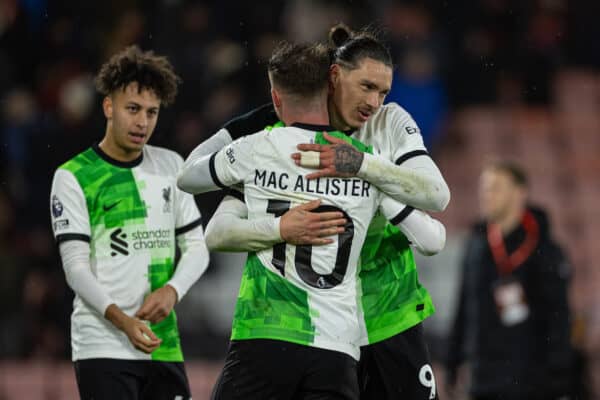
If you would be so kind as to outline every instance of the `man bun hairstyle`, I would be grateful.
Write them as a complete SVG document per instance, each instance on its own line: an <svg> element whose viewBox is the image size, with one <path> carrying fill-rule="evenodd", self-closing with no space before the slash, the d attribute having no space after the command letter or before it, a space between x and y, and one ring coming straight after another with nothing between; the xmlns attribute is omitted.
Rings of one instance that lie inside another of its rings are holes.
<svg viewBox="0 0 600 400"><path fill-rule="evenodd" d="M329 57L327 47L321 44L293 44L283 41L276 46L268 63L268 71L274 85L287 93L304 97L309 97L317 94L327 87L329 75Z"/></svg>
<svg viewBox="0 0 600 400"><path fill-rule="evenodd" d="M329 42L330 46L334 49L338 48L344 45L347 41L351 39L352 35L351 29L343 23L338 23L340 24L335 25L330 29L328 37L329 37Z"/></svg>
<svg viewBox="0 0 600 400"><path fill-rule="evenodd" d="M101 68L95 79L96 89L102 94L107 96L119 89L124 90L130 83L137 82L139 93L143 90L152 90L165 106L172 104L176 96L181 79L175 73L173 67L166 57L155 55L153 51L142 51L138 46L133 45L112 56Z"/></svg>
<svg viewBox="0 0 600 400"><path fill-rule="evenodd" d="M329 32L329 41L332 64L338 64L348 69L356 69L365 58L369 58L382 63L388 67L393 68L392 58L389 50L375 32L371 29L366 28L356 33L351 30L344 24L340 23L332 27Z"/></svg>

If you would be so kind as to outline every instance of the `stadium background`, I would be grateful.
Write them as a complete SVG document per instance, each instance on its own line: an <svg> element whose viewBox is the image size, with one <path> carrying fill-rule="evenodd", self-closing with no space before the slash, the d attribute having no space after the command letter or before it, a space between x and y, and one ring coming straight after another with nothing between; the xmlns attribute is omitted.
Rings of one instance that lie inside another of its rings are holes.
<svg viewBox="0 0 600 400"><path fill-rule="evenodd" d="M0 399L65 399L76 398L68 335L72 294L66 285L49 227L48 196L52 173L58 165L103 136L104 125L99 96L94 93L92 77L101 63L111 54L132 42L169 56L184 83L174 106L162 111L152 143L175 149L184 156L231 117L269 100L264 62L279 39L298 41L324 40L329 25L342 21L355 28L371 23L388 25L387 36L396 65L393 90L388 99L404 106L418 120L431 153L451 186L452 200L446 212L437 215L448 227L447 249L433 258L419 258L420 273L437 306L439 312L425 324L435 360L445 353L444 339L453 314L459 260L466 231L477 216L477 178L482 161L493 155L521 161L532 179L532 198L550 211L556 238L566 246L575 270L569 294L574 318L573 339L585 362L585 383L594 398L600 398L600 268L596 265L600 251L595 242L600 233L600 179L600 108L600 3L593 0L318 1L314 0L253 1L115 0L85 2L45 0L0 0L0 305ZM209 270L177 307L194 399L205 399L221 366L244 256L213 254ZM197 197L205 222L215 209L219 194ZM443 394L443 373L438 369L437 377Z"/></svg>

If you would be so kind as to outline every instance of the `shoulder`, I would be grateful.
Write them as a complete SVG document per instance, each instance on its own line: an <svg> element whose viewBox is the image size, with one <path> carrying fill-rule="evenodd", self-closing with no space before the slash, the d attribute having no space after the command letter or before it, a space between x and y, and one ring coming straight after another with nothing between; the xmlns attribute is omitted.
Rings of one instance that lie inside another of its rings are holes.
<svg viewBox="0 0 600 400"><path fill-rule="evenodd" d="M99 171L104 169L107 164L92 147L89 148L73 157L58 167L55 173L55 180L61 183L72 181L83 187L87 186L97 180Z"/></svg>
<svg viewBox="0 0 600 400"><path fill-rule="evenodd" d="M279 120L271 103L268 103L240 116L233 118L222 126L230 135L233 140L237 139L248 134L251 134L262 130L267 126L274 124Z"/></svg>
<svg viewBox="0 0 600 400"><path fill-rule="evenodd" d="M262 130L262 131L249 135L240 137L216 153L215 154L214 161L218 166L237 169L240 168L244 169L249 167L254 163L255 155L259 153L264 153L266 144L265 137L269 132Z"/></svg>
<svg viewBox="0 0 600 400"><path fill-rule="evenodd" d="M74 173L71 169L65 168L62 166L55 171L53 181L53 186L58 190L66 188L75 186L79 186L79 182Z"/></svg>
<svg viewBox="0 0 600 400"><path fill-rule="evenodd" d="M382 119L386 120L387 119L402 119L411 118L410 114L401 106L394 102L390 102L381 106L372 118Z"/></svg>
<svg viewBox="0 0 600 400"><path fill-rule="evenodd" d="M147 152L153 156L157 156L163 158L183 162L183 158L176 151L162 147L150 145L143 146Z"/></svg>
<svg viewBox="0 0 600 400"><path fill-rule="evenodd" d="M261 150L261 146L268 142L288 141L290 138L290 133L298 128L284 127L278 127L271 129L262 129L254 133L236 139L233 143L239 146L248 146L256 148L256 152Z"/></svg>
<svg viewBox="0 0 600 400"><path fill-rule="evenodd" d="M144 145L144 157L153 161L158 162L162 165L167 167L171 171L178 171L181 167L183 165L184 161L181 155L174 151L169 149L157 146L149 145Z"/></svg>
<svg viewBox="0 0 600 400"><path fill-rule="evenodd" d="M411 136L416 133L420 133L419 128L409 113L403 108L396 103L391 102L380 107L377 111L365 124L361 130L377 137L383 135L387 137L403 138Z"/></svg>
<svg viewBox="0 0 600 400"><path fill-rule="evenodd" d="M57 172L61 170L65 170L74 173L78 171L87 167L93 166L99 158L92 148L89 148L84 151L76 155L58 167Z"/></svg>
<svg viewBox="0 0 600 400"><path fill-rule="evenodd" d="M380 107L377 113L372 118L380 124L391 125L399 125L404 126L407 135L419 132L419 130L417 126L409 112L395 102L390 102Z"/></svg>

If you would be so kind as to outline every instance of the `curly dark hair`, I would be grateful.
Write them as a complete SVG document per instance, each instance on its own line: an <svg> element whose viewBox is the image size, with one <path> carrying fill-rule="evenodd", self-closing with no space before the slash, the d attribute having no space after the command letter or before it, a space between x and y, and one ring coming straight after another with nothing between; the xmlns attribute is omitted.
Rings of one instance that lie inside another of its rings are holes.
<svg viewBox="0 0 600 400"><path fill-rule="evenodd" d="M284 41L279 43L274 50L268 64L268 71L274 83L284 90L290 93L304 97L309 97L316 94L327 86L329 73L329 55L326 47L320 44L292 44Z"/></svg>
<svg viewBox="0 0 600 400"><path fill-rule="evenodd" d="M138 46L133 45L112 56L101 68L95 79L96 88L103 95L109 95L118 89L123 89L133 82L138 82L140 92L145 89L152 90L165 106L172 104L177 94L178 84L182 81L175 73L173 67L166 57L155 55L153 51L142 51Z"/></svg>

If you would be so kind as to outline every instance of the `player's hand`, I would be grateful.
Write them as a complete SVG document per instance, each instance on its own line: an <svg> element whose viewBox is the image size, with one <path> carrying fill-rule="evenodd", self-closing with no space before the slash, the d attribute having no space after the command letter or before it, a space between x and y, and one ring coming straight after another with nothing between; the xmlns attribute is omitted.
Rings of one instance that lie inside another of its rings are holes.
<svg viewBox="0 0 600 400"><path fill-rule="evenodd" d="M157 323L161 321L169 315L177 301L177 294L174 288L169 285L165 285L165 286L156 290L147 296L139 310L136 312L135 316L140 319L149 321L153 323Z"/></svg>
<svg viewBox="0 0 600 400"><path fill-rule="evenodd" d="M130 316L128 323L126 323L123 330L126 334L133 346L145 353L150 354L159 347L162 342L144 322L136 318L131 318Z"/></svg>
<svg viewBox="0 0 600 400"><path fill-rule="evenodd" d="M331 143L326 145L318 144L299 144L297 147L300 152L291 155L297 165L310 168L317 168L320 170L306 176L307 179L313 179L321 177L347 177L356 176L361 166L364 156L364 154L342 139L334 137L324 132L324 138Z"/></svg>
<svg viewBox="0 0 600 400"><path fill-rule="evenodd" d="M280 222L280 233L283 240L287 243L298 245L324 245L334 242L329 236L336 235L344 231L344 226L347 221L341 212L311 212L320 205L321 200L314 200L309 202L292 208L282 215Z"/></svg>
<svg viewBox="0 0 600 400"><path fill-rule="evenodd" d="M134 347L145 353L150 354L159 347L162 342L144 322L136 318L130 317L121 311L115 304L111 304L107 309L104 316L115 325L119 329L125 333Z"/></svg>

